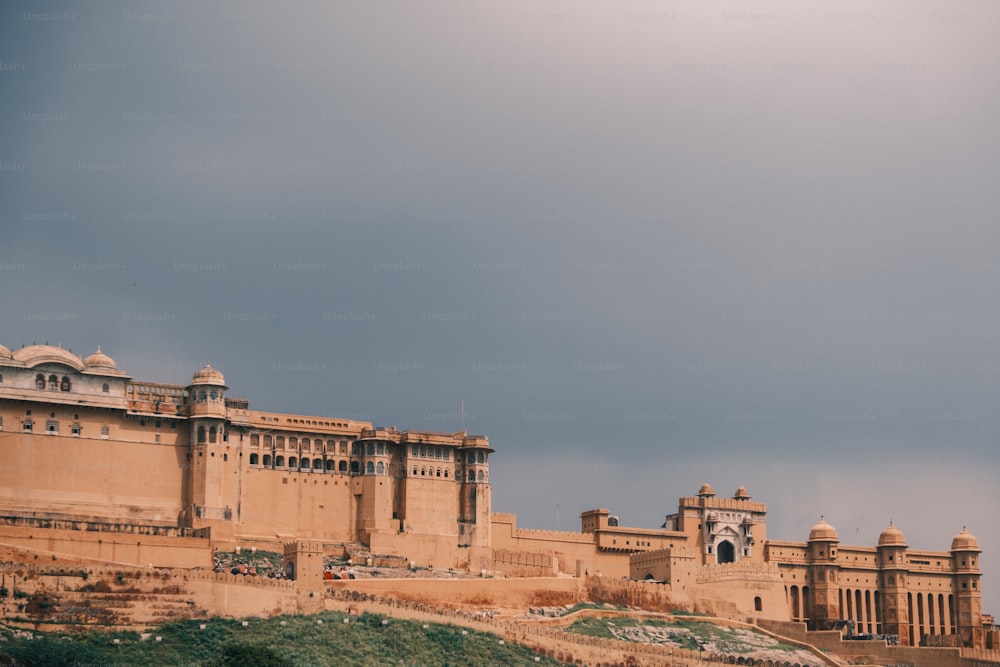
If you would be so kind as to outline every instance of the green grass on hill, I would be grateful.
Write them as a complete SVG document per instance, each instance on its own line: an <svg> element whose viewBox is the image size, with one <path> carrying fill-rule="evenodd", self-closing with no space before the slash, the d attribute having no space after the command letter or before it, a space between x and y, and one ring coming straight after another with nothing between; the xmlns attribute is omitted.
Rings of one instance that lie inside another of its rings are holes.
<svg viewBox="0 0 1000 667"><path fill-rule="evenodd" d="M248 619L248 627L243 627L241 621L222 619L172 622L151 631L152 638L142 640L139 633L91 631L71 634L35 634L33 639L16 638L7 630L2 631L8 641L0 643L0 665L23 665L27 667L102 665L157 667L174 665L188 667L250 667L391 666L395 667L489 665L558 665L546 657L535 663L535 653L513 644L500 645L498 636L470 630L464 636L459 626L432 624L425 630L422 623L373 614L349 617L336 611L307 616L281 616L268 619ZM205 631L198 627L205 622Z"/></svg>

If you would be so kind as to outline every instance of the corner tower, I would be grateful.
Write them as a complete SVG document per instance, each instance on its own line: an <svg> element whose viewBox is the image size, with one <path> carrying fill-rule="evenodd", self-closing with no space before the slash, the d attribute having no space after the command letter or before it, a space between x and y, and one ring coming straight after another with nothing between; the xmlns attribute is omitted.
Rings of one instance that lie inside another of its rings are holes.
<svg viewBox="0 0 1000 667"><path fill-rule="evenodd" d="M495 451L490 447L487 436L465 435L462 440L462 444L458 451L459 460L462 464L460 481L461 485L459 507L459 546L479 547L489 549L491 544L491 490L489 474L489 455Z"/></svg>
<svg viewBox="0 0 1000 667"><path fill-rule="evenodd" d="M879 587L882 592L882 608L880 612L884 634L897 635L901 644L914 646L915 642L910 631L908 591L908 581L909 574L906 564L906 555L907 545L903 533L890 522L889 526L880 534L877 546L880 583Z"/></svg>

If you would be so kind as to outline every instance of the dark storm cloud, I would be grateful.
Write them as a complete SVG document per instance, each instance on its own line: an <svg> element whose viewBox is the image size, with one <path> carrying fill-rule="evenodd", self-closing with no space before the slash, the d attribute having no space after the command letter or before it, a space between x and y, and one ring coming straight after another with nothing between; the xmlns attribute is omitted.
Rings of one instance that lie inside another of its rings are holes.
<svg viewBox="0 0 1000 667"><path fill-rule="evenodd" d="M5 346L57 340L83 354L100 344L135 377L182 383L206 360L223 369L234 392L261 408L347 416L406 427L452 430L464 426L489 435L495 448L495 508L519 512L522 525L573 527L580 510L608 505L628 523L654 526L703 480L725 493L742 483L771 507L771 537L801 539L824 512L845 538L871 544L892 515L914 547L942 549L965 522L987 551L987 573L1000 567L989 511L996 503L1000 233L996 224L998 167L996 7L990 3L849 5L596 3L234 4L199 6L171 3L86 7L13 3L1 8L0 287Z"/></svg>

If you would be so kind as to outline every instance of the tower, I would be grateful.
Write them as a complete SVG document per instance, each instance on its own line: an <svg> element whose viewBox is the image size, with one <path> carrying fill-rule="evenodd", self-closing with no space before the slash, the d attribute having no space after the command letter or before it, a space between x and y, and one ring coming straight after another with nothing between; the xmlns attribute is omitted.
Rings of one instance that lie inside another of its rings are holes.
<svg viewBox="0 0 1000 667"><path fill-rule="evenodd" d="M459 508L459 546L481 547L486 549L490 548L491 514L491 488L489 478L489 455L495 451L490 447L487 436L467 436L463 436L462 445L457 451L461 464L461 484Z"/></svg>
<svg viewBox="0 0 1000 667"><path fill-rule="evenodd" d="M803 599L807 610L806 615L814 629L826 629L829 621L838 620L840 616L839 601L839 566L837 560L837 551L839 544L839 538L835 529L823 519L810 530L807 548L807 559L809 566L810 594L803 593Z"/></svg>
<svg viewBox="0 0 1000 667"><path fill-rule="evenodd" d="M907 546L903 533L891 523L880 535L877 546L880 585L882 601L880 613L882 620L882 634L897 635L902 645L913 645L919 643L919 638L912 635L911 628L908 592L908 580L909 574L906 564L906 554Z"/></svg>
<svg viewBox="0 0 1000 667"><path fill-rule="evenodd" d="M953 538L951 549L954 578L954 599L955 603L954 614L956 632L962 645L968 647L980 647L984 645L985 634L982 625L982 607L980 583L981 573L978 563L981 551L975 537L964 529Z"/></svg>
<svg viewBox="0 0 1000 667"><path fill-rule="evenodd" d="M186 493L185 498L185 525L189 527L212 525L221 528L228 525L232 518L232 511L226 499L227 469L235 466L235 459L230 465L228 452L227 415L225 401L225 392L228 388L222 373L208 364L194 374L191 384L187 387L190 431L189 440L190 444ZM223 528L223 533L230 532Z"/></svg>

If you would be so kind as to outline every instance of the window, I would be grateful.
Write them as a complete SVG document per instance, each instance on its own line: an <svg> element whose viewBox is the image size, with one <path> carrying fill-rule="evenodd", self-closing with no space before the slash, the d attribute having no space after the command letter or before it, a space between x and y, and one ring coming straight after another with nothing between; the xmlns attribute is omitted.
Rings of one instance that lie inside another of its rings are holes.
<svg viewBox="0 0 1000 667"><path fill-rule="evenodd" d="M276 439L276 446L277 448L281 448L283 449L285 445L285 440L284 436L277 436Z"/></svg>
<svg viewBox="0 0 1000 667"><path fill-rule="evenodd" d="M50 433L59 433L59 425L58 421L48 420L46 423L46 431Z"/></svg>
<svg viewBox="0 0 1000 667"><path fill-rule="evenodd" d="M375 454L375 452L374 443L368 441L366 451L367 451L367 455L371 456Z"/></svg>
<svg viewBox="0 0 1000 667"><path fill-rule="evenodd" d="M45 390L45 378L43 374L36 374L35 385L36 389Z"/></svg>
<svg viewBox="0 0 1000 667"><path fill-rule="evenodd" d="M298 446L298 441L297 437L289 437L288 440L288 444L290 448L297 448Z"/></svg>
<svg viewBox="0 0 1000 667"><path fill-rule="evenodd" d="M345 441L341 441L340 443L340 447L339 452L341 455L347 455L347 442Z"/></svg>
<svg viewBox="0 0 1000 667"><path fill-rule="evenodd" d="M762 611L762 599L759 595L754 598L754 605L755 611L759 611L758 612Z"/></svg>
<svg viewBox="0 0 1000 667"><path fill-rule="evenodd" d="M468 452L467 455L467 464L471 464L475 463L475 456L474 452Z"/></svg>
<svg viewBox="0 0 1000 667"><path fill-rule="evenodd" d="M446 461L450 461L450 450L446 448L443 451L443 459Z"/></svg>
<svg viewBox="0 0 1000 667"><path fill-rule="evenodd" d="M285 460L284 456L275 456L275 462L274 464L276 468L284 468L285 466Z"/></svg>
<svg viewBox="0 0 1000 667"><path fill-rule="evenodd" d="M310 451L310 448L311 444L310 439L306 438L302 438L302 447L303 451Z"/></svg>
<svg viewBox="0 0 1000 667"><path fill-rule="evenodd" d="M444 476L445 478L449 478L449 473L448 469L445 469L444 472Z"/></svg>
<svg viewBox="0 0 1000 667"><path fill-rule="evenodd" d="M210 399L214 402L217 398L217 393L215 389L214 389L210 391Z"/></svg>
<svg viewBox="0 0 1000 667"><path fill-rule="evenodd" d="M422 457L426 457L426 446L421 446L420 449L420 456Z"/></svg>
<svg viewBox="0 0 1000 667"><path fill-rule="evenodd" d="M206 431L204 426L200 425L197 430L197 443L202 444L206 442Z"/></svg>
<svg viewBox="0 0 1000 667"><path fill-rule="evenodd" d="M298 462L297 457L289 457L288 462L288 467L291 469L297 469L297 464Z"/></svg>
<svg viewBox="0 0 1000 667"><path fill-rule="evenodd" d="M109 426L107 425L102 425L101 430L101 436L106 439L109 435Z"/></svg>
<svg viewBox="0 0 1000 667"><path fill-rule="evenodd" d="M268 434L264 436L263 443L265 447L271 447L273 443L271 435Z"/></svg>
<svg viewBox="0 0 1000 667"><path fill-rule="evenodd" d="M265 454L264 456L263 454L263 466L266 467L271 467L271 457L269 454ZM251 463L253 459L253 455L251 455Z"/></svg>
<svg viewBox="0 0 1000 667"><path fill-rule="evenodd" d="M0 417L0 430L2 430L3 424L3 420L1 415Z"/></svg>
<svg viewBox="0 0 1000 667"><path fill-rule="evenodd" d="M380 455L384 455L385 453L385 443L381 442L377 443L377 454Z"/></svg>
<svg viewBox="0 0 1000 667"><path fill-rule="evenodd" d="M475 480L475 472L471 470L469 471L468 472L468 481L470 482L474 482Z"/></svg>
<svg viewBox="0 0 1000 667"><path fill-rule="evenodd" d="M480 451L477 455L477 461L480 465L485 463L485 457L484 453Z"/></svg>
<svg viewBox="0 0 1000 667"><path fill-rule="evenodd" d="M49 376L48 383L48 387L50 391L57 391L59 382L56 375L53 374Z"/></svg>
<svg viewBox="0 0 1000 667"><path fill-rule="evenodd" d="M206 392L203 390L201 390L198 395L198 398L199 402L204 402L206 399Z"/></svg>
<svg viewBox="0 0 1000 667"><path fill-rule="evenodd" d="M439 467L436 471L436 477L441 477L441 470Z"/></svg>
<svg viewBox="0 0 1000 667"><path fill-rule="evenodd" d="M252 434L250 438L250 442L251 446L255 447L259 446L259 443L260 439L258 434Z"/></svg>
<svg viewBox="0 0 1000 667"><path fill-rule="evenodd" d="M69 379L66 375L61 378L60 390L66 392L70 391L71 384Z"/></svg>
<svg viewBox="0 0 1000 667"><path fill-rule="evenodd" d="M325 463L325 470L330 473L335 472L335 461L328 459Z"/></svg>
<svg viewBox="0 0 1000 667"><path fill-rule="evenodd" d="M369 474L374 474L374 463L370 461L367 464L366 469L366 473ZM369 445L370 447L370 442Z"/></svg>
<svg viewBox="0 0 1000 667"><path fill-rule="evenodd" d="M251 453L249 457L249 465L254 466L258 465L259 459L259 455L255 453Z"/></svg>
<svg viewBox="0 0 1000 667"><path fill-rule="evenodd" d="M23 432L33 432L33 421L30 419L25 419L23 423Z"/></svg>
<svg viewBox="0 0 1000 667"><path fill-rule="evenodd" d="M105 393L109 393L109 385L108 383L104 383L102 386L102 392Z"/></svg>
<svg viewBox="0 0 1000 667"><path fill-rule="evenodd" d="M338 466L338 472L345 474L347 473L347 461L345 460L340 460Z"/></svg>
<svg viewBox="0 0 1000 667"><path fill-rule="evenodd" d="M79 436L81 433L81 424L77 423L73 423L71 426L71 434L75 436Z"/></svg>
<svg viewBox="0 0 1000 667"><path fill-rule="evenodd" d="M377 464L376 469L376 473L380 475L384 475L385 473L385 467L383 462L379 461Z"/></svg>
<svg viewBox="0 0 1000 667"><path fill-rule="evenodd" d="M360 467L359 462L355 461L352 461L350 465L350 470L351 474L358 474L360 471Z"/></svg>
<svg viewBox="0 0 1000 667"><path fill-rule="evenodd" d="M304 457L300 459L300 469L304 471L309 471L311 468L311 462L309 458Z"/></svg>
<svg viewBox="0 0 1000 667"><path fill-rule="evenodd" d="M416 466L414 466L412 473L413 476L417 476L418 474L418 470Z"/></svg>
<svg viewBox="0 0 1000 667"><path fill-rule="evenodd" d="M425 468L421 468L420 471L420 475L422 476L426 476L426 470Z"/></svg>
<svg viewBox="0 0 1000 667"><path fill-rule="evenodd" d="M440 447L435 447L435 458L437 459L441 459L442 457L442 451Z"/></svg>
<svg viewBox="0 0 1000 667"><path fill-rule="evenodd" d="M414 445L413 447L412 445L411 455L415 457L418 455L418 447Z"/></svg>
<svg viewBox="0 0 1000 667"><path fill-rule="evenodd" d="M479 470L478 473L478 481L485 481L485 474L483 470Z"/></svg>

